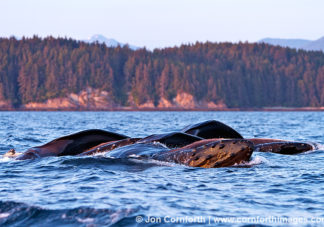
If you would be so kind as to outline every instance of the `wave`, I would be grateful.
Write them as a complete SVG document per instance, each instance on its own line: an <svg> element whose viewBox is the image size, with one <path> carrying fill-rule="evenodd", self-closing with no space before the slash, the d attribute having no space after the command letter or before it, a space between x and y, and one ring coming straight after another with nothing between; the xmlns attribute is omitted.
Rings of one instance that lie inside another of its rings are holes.
<svg viewBox="0 0 324 227"><path fill-rule="evenodd" d="M324 145L319 143L315 143L314 145L316 150L323 150L324 152Z"/></svg>
<svg viewBox="0 0 324 227"><path fill-rule="evenodd" d="M32 137L27 137L19 138L21 137L16 137L15 136L14 141L21 142L28 142L37 143L41 143L44 142L36 138Z"/></svg>
<svg viewBox="0 0 324 227"><path fill-rule="evenodd" d="M112 170L135 172L143 171L147 169L152 167L161 165L161 163L153 162L152 160L152 162L147 159L142 159L133 157L127 158L117 158L101 156L91 156L87 157L70 157L64 160L59 161L60 166L71 166L83 168L89 168L93 167L98 168Z"/></svg>
<svg viewBox="0 0 324 227"><path fill-rule="evenodd" d="M2 154L0 157L0 163L3 162L8 162L12 160L11 158L3 156Z"/></svg>
<svg viewBox="0 0 324 227"><path fill-rule="evenodd" d="M131 160L135 163L142 164L151 165L149 164L156 166L166 166L170 167L179 166L185 166L183 165L172 162L166 162L158 160L150 159L140 159L140 157L133 157L135 156L129 158L129 160ZM188 167L187 165L186 167Z"/></svg>
<svg viewBox="0 0 324 227"><path fill-rule="evenodd" d="M253 156L251 160L247 162L245 162L235 165L235 167L250 167L262 164L268 164L269 162L266 158L262 156L256 155L257 156Z"/></svg>
<svg viewBox="0 0 324 227"><path fill-rule="evenodd" d="M123 222L128 219L134 224L136 225L135 218L131 218L139 211L143 209L142 207L132 208L124 208L119 210L107 209L99 209L87 207L81 207L70 209L46 209L36 206L30 206L26 204L9 201L0 201L0 226L67 226L100 226L102 225L109 226L119 222Z"/></svg>

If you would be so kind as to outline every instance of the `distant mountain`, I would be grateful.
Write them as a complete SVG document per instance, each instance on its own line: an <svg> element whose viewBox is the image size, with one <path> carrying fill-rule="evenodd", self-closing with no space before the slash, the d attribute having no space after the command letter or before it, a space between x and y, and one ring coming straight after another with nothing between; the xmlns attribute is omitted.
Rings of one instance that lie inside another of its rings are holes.
<svg viewBox="0 0 324 227"><path fill-rule="evenodd" d="M102 35L98 34L94 35L90 38L86 40L82 40L88 43L92 43L97 42L106 44L107 47L115 47L120 46L122 47L126 45L126 44L118 42L117 40L113 39L109 39ZM135 46L127 44L131 50L132 49L135 50L140 49L140 47Z"/></svg>
<svg viewBox="0 0 324 227"><path fill-rule="evenodd" d="M298 39L286 39L270 38L266 38L259 41L259 42L264 43L286 47L298 49L310 50L315 51L324 51L324 37L321 38L313 41L314 40Z"/></svg>
<svg viewBox="0 0 324 227"><path fill-rule="evenodd" d="M303 49L310 50L319 50L324 51L324 37L323 37L319 39L311 42L307 44L303 47Z"/></svg>
<svg viewBox="0 0 324 227"><path fill-rule="evenodd" d="M270 38L266 38L261 40L258 42L268 43L266 44L276 45L284 47L297 48L295 49L304 48L302 47L313 41L309 40L301 39L284 39Z"/></svg>

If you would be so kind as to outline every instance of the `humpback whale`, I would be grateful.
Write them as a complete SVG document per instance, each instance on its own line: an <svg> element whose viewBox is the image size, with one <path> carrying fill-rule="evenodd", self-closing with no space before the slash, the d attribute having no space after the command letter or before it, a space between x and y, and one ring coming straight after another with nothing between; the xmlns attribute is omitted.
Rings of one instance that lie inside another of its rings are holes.
<svg viewBox="0 0 324 227"><path fill-rule="evenodd" d="M33 147L21 154L12 149L3 156L15 158L19 160L32 159L41 157L74 155L81 156L92 155L99 153L108 152L109 157L124 158L133 157L148 158L161 161L172 162L194 167L212 168L229 166L241 163L250 160L253 151L268 152L293 155L315 149L313 145L309 143L281 140L277 139L257 138L244 139L240 134L230 127L218 121L211 120L185 127L181 132L175 132L151 135L144 138L133 138L120 134L97 129L86 130L58 138L40 146Z"/></svg>
<svg viewBox="0 0 324 227"><path fill-rule="evenodd" d="M206 140L198 141L183 147L170 150L158 144L152 144L140 143L114 150L108 153L108 157L121 158L151 159L166 162L180 164L192 167L213 168L233 166L234 165L249 161L254 149L253 143L247 140L239 140L224 140L210 141Z"/></svg>
<svg viewBox="0 0 324 227"><path fill-rule="evenodd" d="M164 145L169 148L183 147L184 146L192 143L196 141L203 140L203 138L202 138L188 134L179 132L171 132L173 133L160 134L156 134L143 138L129 138L122 140L109 142L100 144L87 150L80 154L79 153L80 156L96 154L96 153L100 153L107 152L120 147L130 145L135 143L140 144L148 144L156 142L158 142Z"/></svg>
<svg viewBox="0 0 324 227"><path fill-rule="evenodd" d="M125 139L130 137L116 133L106 131L97 129L90 129L92 130L87 130L76 133L58 138L43 145L31 148L22 154L16 157L17 160L21 160L37 158L41 157L54 156L76 155L81 153L86 150L93 147L105 142L114 141Z"/></svg>
<svg viewBox="0 0 324 227"><path fill-rule="evenodd" d="M180 132L171 132L173 133L161 134L155 134L144 138L136 142L139 143L148 143L159 142L170 148L181 147L182 147L197 141L204 140L201 137Z"/></svg>
<svg viewBox="0 0 324 227"><path fill-rule="evenodd" d="M173 162L193 167L213 168L233 166L233 165L238 164L249 161L253 152L254 148L253 143L247 140L219 140L211 142L207 141L204 145L199 141L181 148L163 152L160 152L153 155L152 158L156 160Z"/></svg>
<svg viewBox="0 0 324 227"><path fill-rule="evenodd" d="M136 143L141 138L129 138L121 140L109 142L100 144L85 151L79 154L78 156L94 155L95 154L106 152L113 150L120 147L130 145Z"/></svg>
<svg viewBox="0 0 324 227"><path fill-rule="evenodd" d="M235 138L239 139L243 139L243 138L239 133L229 126L221 122L214 120L211 120L207 121L188 126L181 130L181 131L185 133L190 134L201 137L205 139L218 138L230 138L235 139Z"/></svg>

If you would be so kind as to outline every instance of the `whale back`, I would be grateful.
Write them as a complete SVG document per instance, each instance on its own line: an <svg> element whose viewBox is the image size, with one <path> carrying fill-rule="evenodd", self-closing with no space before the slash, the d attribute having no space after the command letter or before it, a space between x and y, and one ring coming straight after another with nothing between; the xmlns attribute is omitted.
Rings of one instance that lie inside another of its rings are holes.
<svg viewBox="0 0 324 227"><path fill-rule="evenodd" d="M269 152L287 155L290 155L297 154L313 150L314 148L311 144L307 143L298 142L286 141L280 141L282 142L277 142L265 143L256 145L256 151L263 152Z"/></svg>
<svg viewBox="0 0 324 227"><path fill-rule="evenodd" d="M239 133L229 126L221 122L214 120L209 120L211 121L207 121L188 126L181 130L181 132L201 137L205 139L218 138L224 138L239 139L243 139L243 138Z"/></svg>
<svg viewBox="0 0 324 227"><path fill-rule="evenodd" d="M78 155L80 156L97 154L98 153L108 152L118 148L121 147L130 145L136 143L141 138L128 138L121 140L108 142L100 144L87 150L80 154Z"/></svg>
<svg viewBox="0 0 324 227"><path fill-rule="evenodd" d="M254 149L253 143L247 140L240 140L236 139L234 140L217 140L212 142L208 141L203 145L200 141L181 148L176 149L164 152L156 153L152 158L156 160L169 162L173 162L193 167L213 168L233 166L233 165L242 163L250 160L252 154Z"/></svg>
<svg viewBox="0 0 324 227"><path fill-rule="evenodd" d="M106 157L119 158L132 158L143 159L147 159L151 158L154 154L170 150L161 144L149 143L135 143L130 145L120 147L112 150L106 154Z"/></svg>
<svg viewBox="0 0 324 227"><path fill-rule="evenodd" d="M130 138L126 136L116 133L106 131L98 129L89 129L91 130L86 130L58 138L47 143L43 145L35 147L29 149L24 153L18 156L17 159L20 160L35 158L39 157L56 156L76 155L81 153L89 149L102 143Z"/></svg>
<svg viewBox="0 0 324 227"><path fill-rule="evenodd" d="M250 138L246 139L254 143L255 146L261 144L269 143L280 142L293 142L291 141L283 140L279 139L263 138Z"/></svg>
<svg viewBox="0 0 324 227"><path fill-rule="evenodd" d="M185 133L179 132L171 132L173 133L161 134L155 134L144 138L138 141L137 143L151 143L158 142L163 144L169 148L183 147L194 142L202 140L203 138Z"/></svg>
<svg viewBox="0 0 324 227"><path fill-rule="evenodd" d="M55 143L62 140L72 140L72 143L69 143L66 147L59 155L60 156L71 155L77 155L90 148L106 142L115 141L125 139L130 137L128 137L120 134L107 131L98 129L92 129L88 130L82 131L73 134L58 138L49 143L45 145L44 146L53 144L55 147Z"/></svg>

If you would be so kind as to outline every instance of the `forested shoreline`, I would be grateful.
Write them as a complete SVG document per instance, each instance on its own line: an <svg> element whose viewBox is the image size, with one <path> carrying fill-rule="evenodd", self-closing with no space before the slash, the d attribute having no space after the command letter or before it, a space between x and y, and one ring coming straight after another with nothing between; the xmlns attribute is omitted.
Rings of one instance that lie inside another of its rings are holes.
<svg viewBox="0 0 324 227"><path fill-rule="evenodd" d="M89 87L105 92L115 107L137 107L146 103L150 103L158 108L162 100L171 102L180 94L188 94L193 96L197 103L221 103L230 108L295 107L319 107L324 106L324 53L317 51L307 51L285 48L259 43L197 43L178 47L150 50L142 49L134 51L126 47L109 48L99 43L90 44L65 38L56 38L50 37L43 39L35 36L31 38L24 38L20 40L0 38L0 101L14 108L19 108L23 105L34 102L45 102L50 99L65 97L72 93L78 94Z"/></svg>

